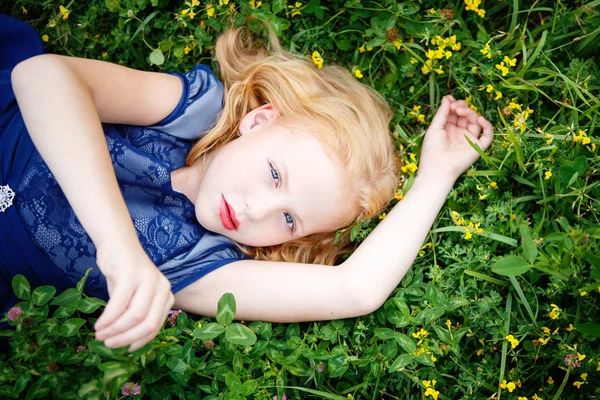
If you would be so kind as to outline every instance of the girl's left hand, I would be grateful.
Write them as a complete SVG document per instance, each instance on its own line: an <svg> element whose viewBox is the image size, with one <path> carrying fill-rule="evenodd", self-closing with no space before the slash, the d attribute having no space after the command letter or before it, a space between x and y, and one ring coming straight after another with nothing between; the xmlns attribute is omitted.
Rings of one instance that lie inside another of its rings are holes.
<svg viewBox="0 0 600 400"><path fill-rule="evenodd" d="M479 158L479 154L474 150L464 137L465 134L484 151L491 145L494 135L494 130L491 123L471 109L464 100L457 101L449 94L443 97L440 107L436 113L427 131L423 142L418 172L419 176L427 175L431 178L439 179L441 177L446 177L454 181ZM482 129L484 134L480 136Z"/></svg>

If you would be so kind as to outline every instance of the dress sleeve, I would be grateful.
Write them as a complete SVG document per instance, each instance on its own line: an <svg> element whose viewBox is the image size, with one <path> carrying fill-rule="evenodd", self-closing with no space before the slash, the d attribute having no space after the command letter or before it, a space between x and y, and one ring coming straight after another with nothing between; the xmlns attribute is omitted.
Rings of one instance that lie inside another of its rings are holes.
<svg viewBox="0 0 600 400"><path fill-rule="evenodd" d="M172 292L176 293L211 272L219 268L232 262L242 260L246 258L245 254L229 239L224 236L208 231L206 231L198 243L187 252L168 261L158 267L161 272L168 278L172 286Z"/></svg>
<svg viewBox="0 0 600 400"><path fill-rule="evenodd" d="M217 118L223 107L224 85L214 75L210 68L198 63L193 69L185 73L169 72L168 73L179 77L183 85L182 95L177 106L169 115L159 122L147 127L187 140L192 140L202 137L216 122Z"/></svg>

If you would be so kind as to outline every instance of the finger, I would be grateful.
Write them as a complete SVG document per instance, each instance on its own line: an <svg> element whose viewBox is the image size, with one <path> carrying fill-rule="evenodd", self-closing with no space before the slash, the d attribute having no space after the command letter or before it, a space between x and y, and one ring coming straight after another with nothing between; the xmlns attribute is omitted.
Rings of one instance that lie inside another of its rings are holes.
<svg viewBox="0 0 600 400"><path fill-rule="evenodd" d="M479 123L483 129L483 134L479 140L479 145L484 151L488 148L492 142L494 137L494 129L492 125L488 120L481 116L480 116L478 120Z"/></svg>
<svg viewBox="0 0 600 400"><path fill-rule="evenodd" d="M174 302L174 297L172 302L168 302L166 303L162 313L163 317L160 324L159 323L160 327L157 332L154 332L133 343L130 347L128 351L133 352L142 347L147 343L154 339L160 330L164 326L165 320L166 322L168 312L172 309L172 305Z"/></svg>
<svg viewBox="0 0 600 400"><path fill-rule="evenodd" d="M96 322L95 326L96 332L101 331L112 324L123 312L126 308L134 292L134 288L128 284L121 284L115 286L115 293L110 298L103 312L100 317Z"/></svg>
<svg viewBox="0 0 600 400"><path fill-rule="evenodd" d="M481 125L477 124L479 123L475 124L469 123L467 129L467 130L472 137L476 139L478 139L482 130Z"/></svg>
<svg viewBox="0 0 600 400"><path fill-rule="evenodd" d="M147 336L155 336L162 326L166 314L165 307L170 292L163 292L161 294L156 296L153 301L150 310L146 313L146 317L140 322L131 327L131 328L110 337L105 340L105 345L111 348L120 347L139 342Z"/></svg>
<svg viewBox="0 0 600 400"><path fill-rule="evenodd" d="M478 118L480 116L465 103L465 105L457 108L456 112L459 116L464 117L468 120L468 122L473 124L477 124Z"/></svg>
<svg viewBox="0 0 600 400"><path fill-rule="evenodd" d="M450 109L450 100L443 96L440 106L435 114L431 123L430 128L442 130L446 123Z"/></svg>
<svg viewBox="0 0 600 400"><path fill-rule="evenodd" d="M451 110L454 111L458 108L461 107L469 107L469 105L463 100L457 100L451 103Z"/></svg>
<svg viewBox="0 0 600 400"><path fill-rule="evenodd" d="M456 101L456 100L452 95L448 95L446 96L450 101L451 103Z"/></svg>
<svg viewBox="0 0 600 400"><path fill-rule="evenodd" d="M450 112L447 118L447 119L446 123L456 125L458 120L458 117L455 112Z"/></svg>
<svg viewBox="0 0 600 400"><path fill-rule="evenodd" d="M148 315L148 312L152 304L154 293L156 290L156 285L154 281L145 280L145 281L140 282L134 293L127 309L114 323L97 334L96 336L98 340L103 340L128 330L145 320Z"/></svg>

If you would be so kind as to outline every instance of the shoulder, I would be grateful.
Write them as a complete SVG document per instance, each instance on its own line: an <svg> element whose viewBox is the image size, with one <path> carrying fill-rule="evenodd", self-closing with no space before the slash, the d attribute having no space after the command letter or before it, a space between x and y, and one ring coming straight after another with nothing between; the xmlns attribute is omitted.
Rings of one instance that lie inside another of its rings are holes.
<svg viewBox="0 0 600 400"><path fill-rule="evenodd" d="M164 119L149 127L180 138L191 140L200 138L215 124L224 102L224 84L218 80L210 68L202 64L198 64L186 72L170 72L168 73L179 77L182 83L182 92L180 100L176 108Z"/></svg>

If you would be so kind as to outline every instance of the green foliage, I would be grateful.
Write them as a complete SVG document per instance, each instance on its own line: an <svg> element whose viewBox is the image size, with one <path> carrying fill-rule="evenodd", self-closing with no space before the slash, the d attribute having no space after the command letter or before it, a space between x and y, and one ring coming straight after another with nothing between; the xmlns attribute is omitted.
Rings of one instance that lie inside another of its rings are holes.
<svg viewBox="0 0 600 400"><path fill-rule="evenodd" d="M144 398L270 399L287 393L287 398L422 398L459 399L553 399L594 398L600 386L599 322L600 258L597 248L600 237L600 160L598 156L599 78L597 41L600 35L600 2L537 1L484 2L485 15L466 8L468 2L416 1L304 1L300 4L280 0L212 2L140 0L40 1L23 0L0 4L0 11L28 21L46 38L49 52L103 60L151 71L187 71L199 62L218 67L213 60L215 39L231 22L241 26L250 14L270 21L285 47L308 56L317 50L326 64L338 62L385 97L395 111L391 132L404 162L417 164L422 137L441 97L448 93L466 101L496 126L496 139L480 160L457 182L410 271L387 301L376 312L355 319L296 324L234 323L235 301L230 294L221 299L216 319L193 320L182 312L175 326L167 324L152 343L130 355L123 349L108 349L95 339L92 327L105 302L85 295L82 283L56 297L53 287L30 288L25 279L15 276L14 289L24 313L9 332L14 352L0 360L0 396L11 398L115 398L126 381L139 382ZM362 242L381 220L376 218L350 227L353 240ZM415 174L409 167L391 209L412 185ZM581 360L579 366L564 362L569 354ZM250 20L249 27L260 34L261 23ZM69 12L67 19L58 7L62 4Z"/></svg>

